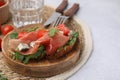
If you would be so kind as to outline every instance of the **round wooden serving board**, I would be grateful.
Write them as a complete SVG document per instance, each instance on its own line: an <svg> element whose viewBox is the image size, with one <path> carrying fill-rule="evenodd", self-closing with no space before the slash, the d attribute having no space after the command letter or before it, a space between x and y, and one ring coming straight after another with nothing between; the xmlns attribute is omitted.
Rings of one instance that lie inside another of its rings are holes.
<svg viewBox="0 0 120 80"><path fill-rule="evenodd" d="M91 34L88 26L83 23L83 22L78 20L78 19L74 17L74 18L66 22L66 25L71 29L79 32L79 37L73 49L72 49L70 53L69 53L65 56L59 59L54 61L48 60L44 60L37 62L31 62L27 64L24 64L18 61L11 59L11 56L8 50L9 50L8 42L10 38L9 39L9 34L5 36L3 40L2 47L4 58L4 60L7 65L10 69L8 70L12 71L11 70L15 71L13 72L12 73L16 72L21 74L17 74L13 75L15 78L19 78L15 80L22 80L37 79L35 78L31 78L34 77L45 77L43 78L36 78L38 79L53 80L63 80L67 78L73 74L81 68L85 63L88 59L91 53L92 49L92 43ZM54 10L54 9L49 7L45 7L44 14L46 14L47 15L43 15L43 23L41 24L36 24L22 27L14 30L13 32L17 32L28 29L29 28L35 28L33 27L43 28L42 24L44 23ZM9 76L6 76L7 73L5 73L5 76L9 78L7 79L12 79L12 80L14 79ZM24 77L21 75L28 76L30 76L29 77ZM22 79L23 78L25 79Z"/></svg>

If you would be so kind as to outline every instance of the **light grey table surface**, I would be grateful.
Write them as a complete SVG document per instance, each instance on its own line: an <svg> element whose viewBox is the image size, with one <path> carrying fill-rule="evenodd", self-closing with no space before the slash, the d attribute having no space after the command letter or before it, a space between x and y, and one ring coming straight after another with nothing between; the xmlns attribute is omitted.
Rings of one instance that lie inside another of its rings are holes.
<svg viewBox="0 0 120 80"><path fill-rule="evenodd" d="M77 17L89 26L91 30L93 42L93 50L92 54L86 64L75 74L68 79L69 80L120 80L120 0L69 0L69 7L75 2L80 3L80 6L81 8L77 14ZM61 0L45 0L45 4L50 5L56 7L57 7Z"/></svg>

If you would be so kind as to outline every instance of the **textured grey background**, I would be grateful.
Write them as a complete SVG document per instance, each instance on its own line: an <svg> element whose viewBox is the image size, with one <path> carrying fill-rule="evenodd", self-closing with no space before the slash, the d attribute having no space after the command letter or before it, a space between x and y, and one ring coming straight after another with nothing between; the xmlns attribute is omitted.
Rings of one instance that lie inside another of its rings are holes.
<svg viewBox="0 0 120 80"><path fill-rule="evenodd" d="M93 39L94 49L91 56L86 64L74 75L67 80L120 80L120 0L69 0L69 7L75 2L80 3L81 8L77 14L78 18L86 23L90 27L92 34ZM45 0L45 4L50 5L56 7L57 7L61 0Z"/></svg>

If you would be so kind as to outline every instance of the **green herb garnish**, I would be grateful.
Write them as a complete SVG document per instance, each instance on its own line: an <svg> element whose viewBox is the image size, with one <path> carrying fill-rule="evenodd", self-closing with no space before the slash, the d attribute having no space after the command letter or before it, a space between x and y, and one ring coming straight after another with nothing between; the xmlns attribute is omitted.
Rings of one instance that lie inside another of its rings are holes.
<svg viewBox="0 0 120 80"><path fill-rule="evenodd" d="M73 32L72 34L74 38L77 38L79 35L79 33L77 32Z"/></svg>
<svg viewBox="0 0 120 80"><path fill-rule="evenodd" d="M75 42L76 40L76 38L72 38L68 41L69 43L70 44L71 44Z"/></svg>
<svg viewBox="0 0 120 80"><path fill-rule="evenodd" d="M78 32L74 32L71 34L72 36L66 44L66 45L70 45L73 44L76 40L76 39L79 35L79 33Z"/></svg>
<svg viewBox="0 0 120 80"><path fill-rule="evenodd" d="M16 32L12 33L10 35L11 40L12 39L17 39L18 35L18 33Z"/></svg>
<svg viewBox="0 0 120 80"><path fill-rule="evenodd" d="M13 57L14 60L20 60L22 62L25 56L21 54L18 53L20 52L14 52Z"/></svg>
<svg viewBox="0 0 120 80"><path fill-rule="evenodd" d="M15 60L19 60L23 63L25 63L25 64L29 62L30 59L37 59L39 57L41 60L45 55L45 50L44 46L41 45L38 49L36 53L35 54L27 55L23 55L18 52L14 52L14 55L12 52L13 56L14 61Z"/></svg>
<svg viewBox="0 0 120 80"><path fill-rule="evenodd" d="M44 57L40 57L44 54L45 56L44 47L45 46L41 46L37 49L39 50L34 54L26 56L24 61L22 62L25 63L25 64L29 62L30 59L37 59L38 57L42 58Z"/></svg>
<svg viewBox="0 0 120 80"><path fill-rule="evenodd" d="M56 32L57 34L58 30L54 28L55 29L51 29L49 32L49 36L52 37L55 35Z"/></svg>

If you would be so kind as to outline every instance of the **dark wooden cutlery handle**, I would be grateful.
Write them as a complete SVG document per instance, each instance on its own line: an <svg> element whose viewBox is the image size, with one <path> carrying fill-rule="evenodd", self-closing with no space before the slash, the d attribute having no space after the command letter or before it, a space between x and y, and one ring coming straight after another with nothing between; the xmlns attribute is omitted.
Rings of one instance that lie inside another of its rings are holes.
<svg viewBox="0 0 120 80"><path fill-rule="evenodd" d="M68 0L63 0L60 5L56 8L56 12L63 13L64 9L66 8L68 4Z"/></svg>
<svg viewBox="0 0 120 80"><path fill-rule="evenodd" d="M66 11L63 15L68 17L71 18L79 9L79 4L75 3L74 3L72 7Z"/></svg>

